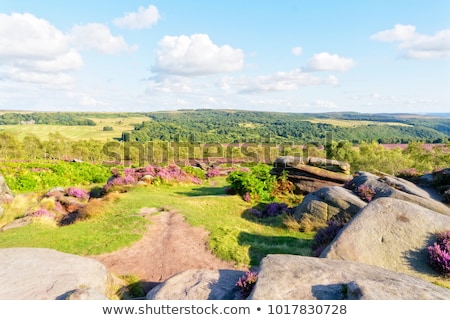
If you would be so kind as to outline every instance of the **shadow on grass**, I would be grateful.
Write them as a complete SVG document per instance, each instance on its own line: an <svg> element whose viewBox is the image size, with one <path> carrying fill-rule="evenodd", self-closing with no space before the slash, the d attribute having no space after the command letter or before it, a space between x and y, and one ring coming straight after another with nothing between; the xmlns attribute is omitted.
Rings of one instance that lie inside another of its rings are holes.
<svg viewBox="0 0 450 320"><path fill-rule="evenodd" d="M176 192L177 194L184 195L189 197L202 196L226 195L228 195L226 191L226 187L198 187L186 192Z"/></svg>
<svg viewBox="0 0 450 320"><path fill-rule="evenodd" d="M243 246L249 246L250 266L259 266L262 258L269 254L288 254L306 256L311 256L311 251L310 247L312 240L300 239L294 237L282 236L267 236L257 235L245 232L241 232L238 237L238 243Z"/></svg>

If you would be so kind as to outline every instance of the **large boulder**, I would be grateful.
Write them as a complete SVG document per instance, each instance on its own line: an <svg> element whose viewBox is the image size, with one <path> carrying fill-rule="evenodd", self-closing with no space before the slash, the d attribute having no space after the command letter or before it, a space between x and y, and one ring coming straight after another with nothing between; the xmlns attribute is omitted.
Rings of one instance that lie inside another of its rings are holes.
<svg viewBox="0 0 450 320"><path fill-rule="evenodd" d="M90 288L94 290L98 293L97 297L101 296L104 297L108 295L108 291L112 283L112 277L104 265L93 259L60 252L51 249L37 248L9 248L5 249L0 249L0 299L7 300L46 300L65 299L72 293L78 289L83 289Z"/></svg>
<svg viewBox="0 0 450 320"><path fill-rule="evenodd" d="M275 175L280 175L287 171L287 178L292 181L296 188L296 192L302 194L307 194L315 191L323 187L330 186L341 186L353 178L350 174L350 165L347 163L329 159L310 157L302 157L284 156L276 159L273 166L271 173Z"/></svg>
<svg viewBox="0 0 450 320"><path fill-rule="evenodd" d="M435 242L435 233L450 230L450 217L435 212L416 204L401 200L390 198L379 198L371 202L365 207L351 220L344 227L329 246L323 251L320 257L329 259L344 260L349 260L376 266L422 278L428 281L444 281L441 276L430 267L427 248ZM450 286L450 281L446 281Z"/></svg>
<svg viewBox="0 0 450 320"><path fill-rule="evenodd" d="M3 175L0 174L0 218L3 214L3 212L2 203L7 202L8 202L14 199L14 195L13 193L8 186Z"/></svg>
<svg viewBox="0 0 450 320"><path fill-rule="evenodd" d="M203 270L191 269L179 273L166 280L166 281L150 290L146 296L146 300L235 300L239 299L239 293L236 286L237 282L244 272L236 270Z"/></svg>
<svg viewBox="0 0 450 320"><path fill-rule="evenodd" d="M360 209L364 207L367 203L359 198L359 197L349 190L339 186L332 186L322 188L305 196L302 202L294 209L294 218L298 221L302 231L314 231L326 226L328 221L332 219L343 222L347 222L351 218L358 213Z"/></svg>
<svg viewBox="0 0 450 320"><path fill-rule="evenodd" d="M364 192L370 191L371 193L368 201L383 197L388 197L406 201L417 204L425 208L450 216L450 207L443 203L432 198L428 192L413 183L403 179L388 175L380 175L380 176L367 172L357 172L352 180L347 183L347 187L364 198Z"/></svg>
<svg viewBox="0 0 450 320"><path fill-rule="evenodd" d="M450 290L441 287L421 279L382 268L355 262L289 255L272 254L265 257L262 261L260 270L256 284L248 299L253 300L391 300L450 300Z"/></svg>

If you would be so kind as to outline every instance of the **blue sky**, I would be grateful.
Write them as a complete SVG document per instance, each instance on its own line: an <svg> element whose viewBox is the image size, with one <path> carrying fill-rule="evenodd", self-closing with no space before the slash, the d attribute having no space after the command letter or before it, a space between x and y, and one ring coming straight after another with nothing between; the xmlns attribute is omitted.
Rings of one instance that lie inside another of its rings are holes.
<svg viewBox="0 0 450 320"><path fill-rule="evenodd" d="M383 112L450 112L450 0L421 1L417 0L337 1L330 0L238 1L114 1L0 0L0 109L54 111L153 111L195 108L234 109L292 112L328 112L332 111Z"/></svg>

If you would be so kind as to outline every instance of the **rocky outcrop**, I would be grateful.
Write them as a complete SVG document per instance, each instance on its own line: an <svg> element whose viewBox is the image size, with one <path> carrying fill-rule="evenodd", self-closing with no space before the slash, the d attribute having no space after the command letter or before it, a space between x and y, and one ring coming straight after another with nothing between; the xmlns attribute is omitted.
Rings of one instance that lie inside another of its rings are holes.
<svg viewBox="0 0 450 320"><path fill-rule="evenodd" d="M236 286L237 280L245 273L241 271L231 270L203 270L191 269L179 273L173 276L161 284L155 287L146 295L146 299L151 300L236 300L240 297Z"/></svg>
<svg viewBox="0 0 450 320"><path fill-rule="evenodd" d="M298 222L302 231L308 232L317 230L320 228L325 227L330 219L334 219L342 222L346 222L359 212L367 203L359 198L359 197L349 190L339 186L331 186L322 188L307 195L300 204L294 209L294 217Z"/></svg>
<svg viewBox="0 0 450 320"><path fill-rule="evenodd" d="M340 232L331 244L321 254L322 258L353 261L385 268L390 270L423 278L429 281L439 280L439 276L429 265L427 247L433 244L435 240L435 233L450 230L450 217L438 213L416 204L401 200L390 198L380 198L374 200L361 210Z"/></svg>
<svg viewBox="0 0 450 320"><path fill-rule="evenodd" d="M351 261L345 261L288 255L268 255L262 260L261 267L256 284L248 299L253 300L446 300L450 299L450 290L438 286L421 279L382 268Z"/></svg>
<svg viewBox="0 0 450 320"><path fill-rule="evenodd" d="M89 297L106 297L112 282L112 277L104 265L93 259L60 252L51 249L37 248L9 248L0 250L0 299L5 300L46 300L65 299L78 289L91 289ZM80 294L73 297L81 299L84 296ZM97 292L93 296L92 292Z"/></svg>
<svg viewBox="0 0 450 320"><path fill-rule="evenodd" d="M417 204L423 207L445 215L450 216L450 207L443 203L432 198L428 192L413 183L403 179L388 175L377 175L367 172L357 172L352 180L347 183L347 187L352 190L363 198L368 197L363 194L369 190L371 193L370 198L365 200L371 201L378 198L387 197L406 201Z"/></svg>
<svg viewBox="0 0 450 320"><path fill-rule="evenodd" d="M14 195L13 193L8 186L3 175L0 174L0 217L2 216L3 212L2 204L6 202L8 202L14 199Z"/></svg>
<svg viewBox="0 0 450 320"><path fill-rule="evenodd" d="M341 186L353 178L350 174L350 165L347 163L321 158L309 157L303 158L301 157L286 156L280 157L275 160L271 173L275 175L281 175L285 170L287 173L287 178L292 181L296 188L296 193L301 194L307 194L315 191L323 187L330 186Z"/></svg>

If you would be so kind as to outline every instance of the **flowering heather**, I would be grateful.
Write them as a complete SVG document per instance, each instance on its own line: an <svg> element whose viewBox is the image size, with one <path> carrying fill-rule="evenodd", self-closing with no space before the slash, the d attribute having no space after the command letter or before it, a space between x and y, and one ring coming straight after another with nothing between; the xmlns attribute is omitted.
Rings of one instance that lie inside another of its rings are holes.
<svg viewBox="0 0 450 320"><path fill-rule="evenodd" d="M237 281L236 285L239 289L242 298L245 299L249 296L253 288L257 281L258 277L258 273L254 272L248 271Z"/></svg>
<svg viewBox="0 0 450 320"><path fill-rule="evenodd" d="M221 173L222 174L220 169L218 168L209 168L206 173L206 177L207 179L215 177L221 176Z"/></svg>
<svg viewBox="0 0 450 320"><path fill-rule="evenodd" d="M446 231L437 234L437 239L433 246L428 247L429 258L429 262L432 268L439 272L445 276L450 278L450 231Z"/></svg>
<svg viewBox="0 0 450 320"><path fill-rule="evenodd" d="M243 195L243 200L247 202L251 202L252 199L250 194L251 193L247 192Z"/></svg>
<svg viewBox="0 0 450 320"><path fill-rule="evenodd" d="M54 213L52 213L45 209L38 209L30 214L30 216L35 217L40 217L49 218L53 219L57 217L56 216Z"/></svg>
<svg viewBox="0 0 450 320"><path fill-rule="evenodd" d="M357 189L356 192L360 197L363 200L368 202L372 201L373 197L376 195L376 191L372 188L364 185L360 185Z"/></svg>
<svg viewBox="0 0 450 320"><path fill-rule="evenodd" d="M312 253L314 257L319 257L324 250L335 238L342 228L343 228L344 224L336 222L337 221L329 220L327 227L318 230L314 237L311 245Z"/></svg>
<svg viewBox="0 0 450 320"><path fill-rule="evenodd" d="M282 203L273 202L266 205L265 205L262 211L262 217L274 217L282 214L287 212L288 211L288 207L287 204L283 203Z"/></svg>
<svg viewBox="0 0 450 320"><path fill-rule="evenodd" d="M192 174L189 174L182 170L179 166L175 165L170 165L166 167L161 167L154 165L144 167L138 168L126 168L123 172L123 176L119 174L114 175L103 188L104 192L105 191L114 186L131 185L141 180L144 176L157 178L160 180L168 182L187 182L191 183L200 184L202 180Z"/></svg>
<svg viewBox="0 0 450 320"><path fill-rule="evenodd" d="M85 199L85 200L89 199L89 193L82 189L80 189L75 187L69 187L66 193L69 196L75 197L81 199Z"/></svg>

